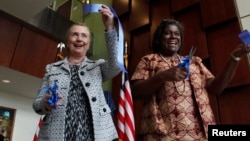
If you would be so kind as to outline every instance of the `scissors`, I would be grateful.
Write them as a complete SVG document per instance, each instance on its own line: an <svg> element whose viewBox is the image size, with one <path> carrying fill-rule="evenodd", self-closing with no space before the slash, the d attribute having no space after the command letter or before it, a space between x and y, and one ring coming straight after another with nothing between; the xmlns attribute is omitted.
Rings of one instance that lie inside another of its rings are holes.
<svg viewBox="0 0 250 141"><path fill-rule="evenodd" d="M178 65L179 67L183 67L186 68L187 72L188 72L186 76L186 79L188 77L190 73L189 66L190 62L192 58L192 57L196 51L197 49L198 48L194 48L193 45L191 49L190 49L188 57L185 57L181 58L181 59Z"/></svg>
<svg viewBox="0 0 250 141"><path fill-rule="evenodd" d="M195 49L193 45L189 52L189 58L191 61L192 57L196 51L197 50L196 46Z"/></svg>

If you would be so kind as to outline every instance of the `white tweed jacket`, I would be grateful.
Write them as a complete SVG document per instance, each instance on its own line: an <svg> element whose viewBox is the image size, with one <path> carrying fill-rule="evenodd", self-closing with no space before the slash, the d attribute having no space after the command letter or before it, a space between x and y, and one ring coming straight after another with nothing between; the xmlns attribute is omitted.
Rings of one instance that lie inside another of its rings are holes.
<svg viewBox="0 0 250 141"><path fill-rule="evenodd" d="M79 75L82 84L86 91L89 100L92 113L92 117L93 121L88 122L93 122L94 134L95 141L112 141L118 137L116 129L114 125L113 120L111 115L111 111L107 103L106 103L102 87L102 83L106 80L111 79L120 73L120 70L117 58L118 50L117 33L115 29L109 32L105 32L105 35L108 53L108 59L105 61L104 59L94 60L96 61L90 60L86 57L83 62L79 69L78 75ZM47 65L46 67L46 71L42 81L41 88L38 93L38 94L33 103L33 108L35 112L41 115L46 115L39 133L39 141L64 141L65 120L67 100L71 76L67 58L66 59ZM59 101L62 106L58 106L57 108L50 111L47 111L44 105L43 98L45 94L40 91L45 87L50 87L54 84L54 80L58 80L59 84L58 94L64 97Z"/></svg>

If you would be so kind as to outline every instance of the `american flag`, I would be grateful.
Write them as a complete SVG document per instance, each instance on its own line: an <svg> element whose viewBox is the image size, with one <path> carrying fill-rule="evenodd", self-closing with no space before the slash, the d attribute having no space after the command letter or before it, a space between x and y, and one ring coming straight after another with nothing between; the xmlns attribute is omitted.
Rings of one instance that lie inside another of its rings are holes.
<svg viewBox="0 0 250 141"><path fill-rule="evenodd" d="M33 141L38 141L38 136L40 129L41 128L44 116L43 114L40 118L36 131L34 136Z"/></svg>
<svg viewBox="0 0 250 141"><path fill-rule="evenodd" d="M120 92L119 108L118 115L118 129L119 141L135 141L135 131L134 118L133 107L133 103L130 86L127 72L122 72L122 84Z"/></svg>

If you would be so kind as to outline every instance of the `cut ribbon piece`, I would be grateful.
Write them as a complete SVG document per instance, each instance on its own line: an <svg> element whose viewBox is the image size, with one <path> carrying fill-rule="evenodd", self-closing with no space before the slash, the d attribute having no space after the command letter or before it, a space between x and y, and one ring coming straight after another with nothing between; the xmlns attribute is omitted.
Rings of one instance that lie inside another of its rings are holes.
<svg viewBox="0 0 250 141"><path fill-rule="evenodd" d="M246 44L250 45L250 34L248 30L245 30L243 31L238 35L242 42Z"/></svg>
<svg viewBox="0 0 250 141"><path fill-rule="evenodd" d="M58 80L55 80L54 83L55 84L51 87L46 87L42 89L42 92L45 93L50 93L51 95L50 100L49 98L47 102L49 105L53 105L54 107L54 109L56 109L56 105L58 101L59 97L58 99L58 92L57 94L58 86Z"/></svg>
<svg viewBox="0 0 250 141"><path fill-rule="evenodd" d="M127 71L124 65L124 59L123 57L124 53L123 55L124 49L124 34L121 22L120 21L118 15L117 15L115 10L111 7L109 7L111 11L117 19L119 28L118 39L118 61L120 68L123 72L127 72ZM83 11L84 14L91 13L98 13L98 11L102 6L102 4L84 4Z"/></svg>
<svg viewBox="0 0 250 141"><path fill-rule="evenodd" d="M182 59L181 57L180 63L179 61L178 67L184 67L187 71L188 72L185 78L187 78L189 76L190 72L189 66L190 64L190 59L192 58L187 57L183 57Z"/></svg>
<svg viewBox="0 0 250 141"><path fill-rule="evenodd" d="M187 71L188 72L185 78L189 77L190 73L190 71L189 66L192 59L192 57L196 51L197 48L194 48L193 45L191 49L190 49L188 57L185 57L181 58L179 63L178 64L179 67L184 67Z"/></svg>

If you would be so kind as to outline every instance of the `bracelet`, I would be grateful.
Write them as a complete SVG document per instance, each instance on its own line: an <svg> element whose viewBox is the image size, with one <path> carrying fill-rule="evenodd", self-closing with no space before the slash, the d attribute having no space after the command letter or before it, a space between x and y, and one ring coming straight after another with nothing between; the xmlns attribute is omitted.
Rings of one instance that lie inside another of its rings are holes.
<svg viewBox="0 0 250 141"><path fill-rule="evenodd" d="M232 59L238 62L239 61L242 59L239 57L234 56L232 52L231 57Z"/></svg>

